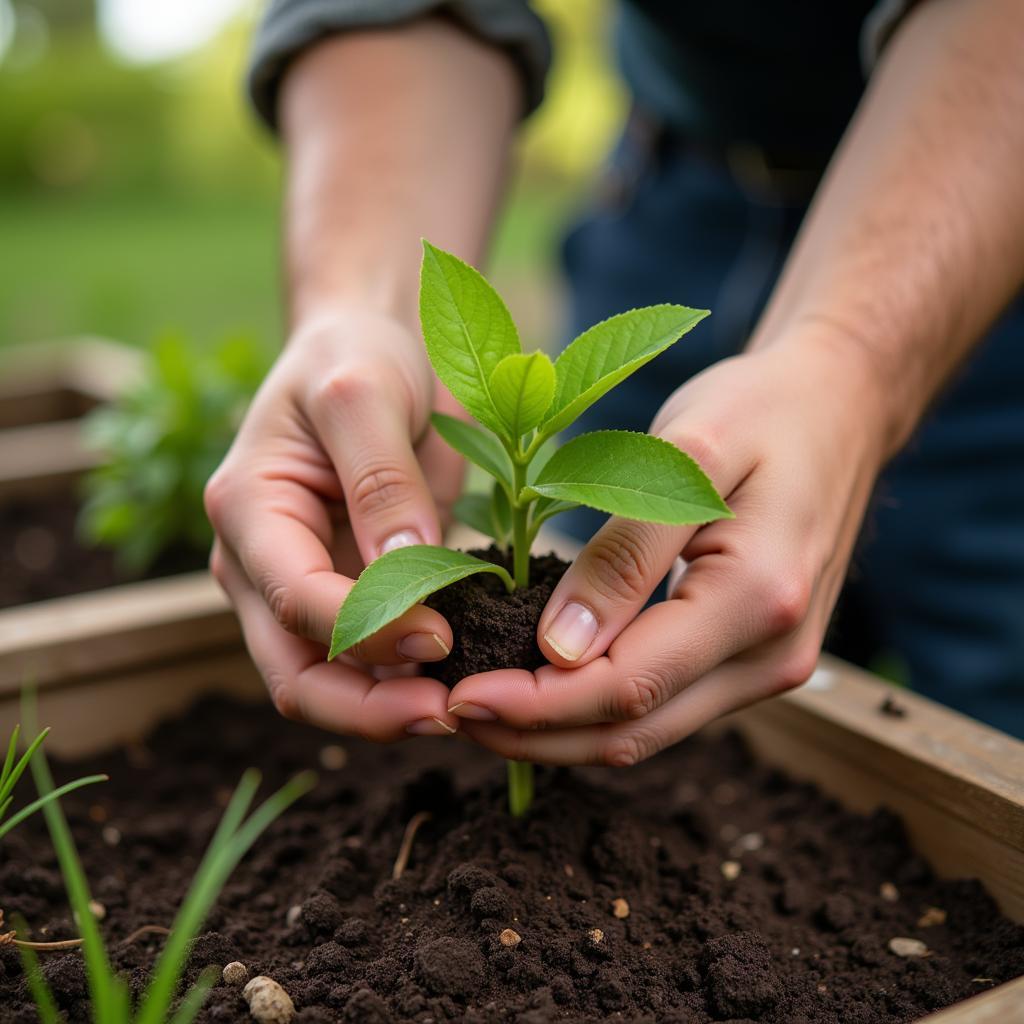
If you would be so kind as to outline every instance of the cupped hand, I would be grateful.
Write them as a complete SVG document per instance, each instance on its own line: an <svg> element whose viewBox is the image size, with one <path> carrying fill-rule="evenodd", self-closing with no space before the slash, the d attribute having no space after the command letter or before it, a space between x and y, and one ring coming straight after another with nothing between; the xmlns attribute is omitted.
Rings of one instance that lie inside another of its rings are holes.
<svg viewBox="0 0 1024 1024"><path fill-rule="evenodd" d="M875 478L886 455L877 385L869 366L844 346L811 337L802 344L779 345L721 362L678 389L657 415L651 430L693 456L708 474L736 517L699 528L668 527L612 518L595 535L554 590L538 627L538 643L550 663L533 673L513 669L468 677L452 690L450 704L468 736L508 758L544 763L632 765L723 714L801 684L812 674ZM669 598L644 610L646 602L675 565Z"/></svg>
<svg viewBox="0 0 1024 1024"><path fill-rule="evenodd" d="M287 717L301 719L331 730L386 741L412 734L453 732L458 721L446 712L448 692L439 682L409 676L410 669L384 672L369 666L408 666L444 658L452 643L451 629L441 614L419 605L347 654L327 664L326 653L335 616L362 567L383 552L404 544L441 542L442 521L461 489L462 462L428 426L435 403L435 384L419 337L395 319L371 312L344 310L322 317L293 336L253 401L229 453L206 487L206 507L217 534L210 567L237 610L248 646L278 709Z"/></svg>

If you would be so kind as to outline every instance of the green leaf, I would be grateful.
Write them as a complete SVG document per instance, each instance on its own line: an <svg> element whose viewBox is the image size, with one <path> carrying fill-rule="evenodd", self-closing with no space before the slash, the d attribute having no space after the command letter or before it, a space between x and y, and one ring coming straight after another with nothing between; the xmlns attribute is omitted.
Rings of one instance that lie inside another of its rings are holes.
<svg viewBox="0 0 1024 1024"><path fill-rule="evenodd" d="M697 463L669 442L653 436L625 431L599 431L579 436L567 443L548 462L533 485L525 488L525 495L577 502L611 514L638 520L676 525L699 524L733 516Z"/></svg>
<svg viewBox="0 0 1024 1024"><path fill-rule="evenodd" d="M554 365L545 353L537 351L528 355L516 354L505 357L496 367L490 377L489 386L494 404L502 417L512 438L518 439L538 425L551 404L555 392L556 380Z"/></svg>
<svg viewBox="0 0 1024 1024"><path fill-rule="evenodd" d="M510 592L514 587L512 579L505 569L462 552L426 545L416 545L388 551L364 569L340 609L334 627L329 655L329 660L363 640L401 615L419 601L443 587L479 572L492 572L499 576Z"/></svg>
<svg viewBox="0 0 1024 1024"><path fill-rule="evenodd" d="M576 338L560 355L555 363L557 382L554 400L541 429L544 435L553 435L574 422L581 413L628 376L673 344L710 312L676 305L664 304L624 312L595 325Z"/></svg>
<svg viewBox="0 0 1024 1024"><path fill-rule="evenodd" d="M512 469L508 455L498 440L491 434L473 425L441 413L434 413L431 417L432 424L447 444L475 464L479 466L496 479L504 480L510 487L512 482Z"/></svg>
<svg viewBox="0 0 1024 1024"><path fill-rule="evenodd" d="M427 353L440 380L473 417L496 433L503 435L507 430L490 394L488 383L495 368L505 357L520 352L520 345L515 325L501 298L479 272L452 255L424 241L424 255L421 273L420 316Z"/></svg>

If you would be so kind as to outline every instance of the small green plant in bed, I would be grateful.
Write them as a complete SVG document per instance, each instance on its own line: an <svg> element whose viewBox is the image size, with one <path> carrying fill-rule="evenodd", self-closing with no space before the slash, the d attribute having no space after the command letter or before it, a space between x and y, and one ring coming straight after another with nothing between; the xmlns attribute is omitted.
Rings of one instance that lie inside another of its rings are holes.
<svg viewBox="0 0 1024 1024"><path fill-rule="evenodd" d="M427 353L437 375L477 424L435 413L432 423L447 443L494 480L489 493L462 498L455 512L510 553L511 570L460 551L425 545L402 548L384 554L364 570L339 611L333 631L330 659L355 645L435 591L477 573L495 573L509 592L529 585L530 549L541 526L553 517L581 505L636 520L675 525L703 524L732 515L696 462L669 442L650 435L610 429L579 435L558 448L553 439L601 397L692 329L709 311L668 304L630 310L595 325L573 341L554 362L542 352L523 353L514 322L499 295L478 272L452 255L425 242L420 293L420 317ZM514 814L524 814L532 797L532 766L509 762L510 807Z"/></svg>
<svg viewBox="0 0 1024 1024"><path fill-rule="evenodd" d="M202 494L206 481L226 453L249 402L271 363L268 347L249 336L229 336L210 346L175 334L159 338L149 354L141 381L113 403L91 412L86 421L87 442L102 453L102 462L86 476L78 531L87 543L114 549L121 568L132 575L147 570L158 558L171 552L201 560L212 542L212 532L204 510Z"/></svg>
<svg viewBox="0 0 1024 1024"><path fill-rule="evenodd" d="M187 992L179 992L191 944L232 871L265 829L316 782L314 774L299 774L246 817L260 782L259 772L247 770L229 802L176 917L142 996L133 1007L127 979L114 971L94 914L89 887L66 819L56 797L67 788L56 789L47 762L38 746L31 755L31 765L50 835L56 851L70 905L81 932L81 946L85 961L93 1024L191 1024L215 980L213 972L206 970ZM42 973L33 943L19 944L23 967L42 1024L59 1024L62 1018Z"/></svg>

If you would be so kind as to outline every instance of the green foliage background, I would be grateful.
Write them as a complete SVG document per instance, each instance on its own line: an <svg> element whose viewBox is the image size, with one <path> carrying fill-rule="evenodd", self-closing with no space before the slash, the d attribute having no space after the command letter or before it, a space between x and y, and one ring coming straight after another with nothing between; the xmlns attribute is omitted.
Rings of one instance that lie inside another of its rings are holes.
<svg viewBox="0 0 1024 1024"><path fill-rule="evenodd" d="M280 169L276 146L250 114L240 87L256 7L238 19L208 45L180 60L135 67L110 54L97 34L88 4L50 0L14 0L14 7L47 17L50 42L30 60L18 35L0 67L0 344L91 333L144 344L172 328L202 339L240 330L276 343L282 331L277 266L277 192ZM625 105L605 56L606 0L545 1L536 4L551 24L558 54L545 107L530 120L521 140L518 172L497 239L494 275L531 341L544 341L554 325L557 296L550 273L555 240L621 121Z"/></svg>

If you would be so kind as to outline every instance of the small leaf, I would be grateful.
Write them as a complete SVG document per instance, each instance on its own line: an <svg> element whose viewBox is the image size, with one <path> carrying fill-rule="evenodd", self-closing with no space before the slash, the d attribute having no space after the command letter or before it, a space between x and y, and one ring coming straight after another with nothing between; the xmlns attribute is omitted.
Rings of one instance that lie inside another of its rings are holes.
<svg viewBox="0 0 1024 1024"><path fill-rule="evenodd" d="M434 413L431 417L432 424L448 445L495 478L503 480L510 486L512 482L512 468L507 453L498 440L491 434L471 424L441 413Z"/></svg>
<svg viewBox="0 0 1024 1024"><path fill-rule="evenodd" d="M491 375L501 359L521 351L515 325L501 298L479 272L454 256L424 241L420 294L420 318L428 356L440 380L473 417L498 434L505 434L507 429L493 402L488 385Z"/></svg>
<svg viewBox="0 0 1024 1024"><path fill-rule="evenodd" d="M462 552L426 545L416 545L388 551L364 569L340 609L334 625L329 660L363 640L401 615L420 600L449 584L480 572L491 572L499 576L510 592L515 585L505 569Z"/></svg>
<svg viewBox="0 0 1024 1024"><path fill-rule="evenodd" d="M621 431L599 431L580 436L570 441L549 460L533 485L525 488L525 496L539 496L583 504L611 514L638 520L676 525L699 524L733 516L697 463L667 441L650 435Z"/></svg>
<svg viewBox="0 0 1024 1024"><path fill-rule="evenodd" d="M541 428L545 435L555 434L575 421L582 412L628 376L673 344L710 312L677 305L663 304L624 312L595 325L576 338L560 355L555 363L557 378L556 393L550 410Z"/></svg>
<svg viewBox="0 0 1024 1024"><path fill-rule="evenodd" d="M489 385L493 401L504 421L511 437L517 440L540 423L551 403L554 395L556 380L554 365L545 353L537 351L528 355L516 354L505 357L497 366L490 377Z"/></svg>
<svg viewBox="0 0 1024 1024"><path fill-rule="evenodd" d="M492 488L491 505L491 513L500 544L506 545L512 531L512 512L507 492L497 481Z"/></svg>
<svg viewBox="0 0 1024 1024"><path fill-rule="evenodd" d="M497 541L502 541L494 520L491 497L484 494L475 493L462 495L455 503L452 510L456 519L480 533Z"/></svg>

